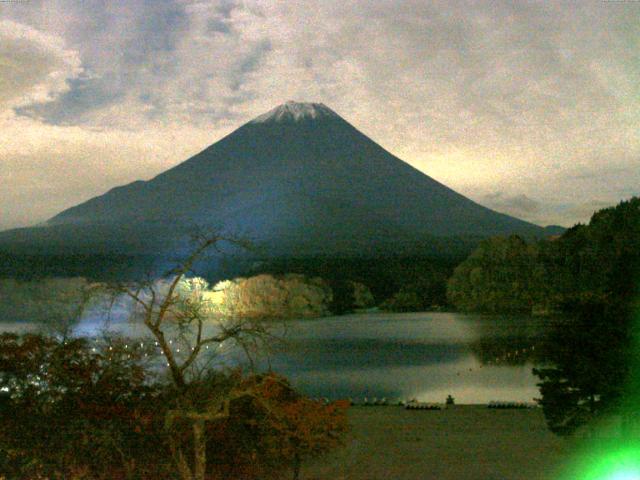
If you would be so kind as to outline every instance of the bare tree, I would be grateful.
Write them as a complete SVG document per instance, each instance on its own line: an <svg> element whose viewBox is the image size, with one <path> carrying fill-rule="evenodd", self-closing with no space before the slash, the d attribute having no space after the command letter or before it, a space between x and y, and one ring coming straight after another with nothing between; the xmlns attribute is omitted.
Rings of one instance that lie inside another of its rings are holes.
<svg viewBox="0 0 640 480"><path fill-rule="evenodd" d="M142 323L153 337L169 370L171 380L176 389L175 407L169 410L165 423L172 454L182 480L204 480L207 465L206 452L205 426L207 422L215 422L228 417L230 402L239 397L252 394L249 390L236 388L232 385L213 385L213 388L203 389L199 380L206 364L215 355L209 347L216 347L229 341L242 349L250 360L255 350L275 338L272 329L273 324L258 318L228 318L214 315L211 306L204 297L203 290L206 286L187 278L193 271L194 264L211 251L220 251L220 242L227 242L246 249L247 243L237 239L215 234L198 233L194 238L194 247L190 254L159 281L151 279L146 281L112 286L113 297L124 295L132 300L135 306L134 320ZM171 430L181 421L191 424L192 435L193 461L188 461L187 448Z"/></svg>

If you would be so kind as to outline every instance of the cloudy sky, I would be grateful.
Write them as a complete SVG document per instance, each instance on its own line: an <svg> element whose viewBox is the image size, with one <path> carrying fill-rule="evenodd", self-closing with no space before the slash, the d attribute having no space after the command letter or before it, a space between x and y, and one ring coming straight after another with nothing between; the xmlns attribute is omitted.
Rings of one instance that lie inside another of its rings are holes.
<svg viewBox="0 0 640 480"><path fill-rule="evenodd" d="M122 183L149 178L186 159L245 122L287 100L323 102L384 147L422 171L484 205L542 224L587 222L593 210L640 193L640 1L529 2L497 1L340 0L302 1L224 0L197 1L179 0L14 0L0 2L0 229L33 224Z"/></svg>

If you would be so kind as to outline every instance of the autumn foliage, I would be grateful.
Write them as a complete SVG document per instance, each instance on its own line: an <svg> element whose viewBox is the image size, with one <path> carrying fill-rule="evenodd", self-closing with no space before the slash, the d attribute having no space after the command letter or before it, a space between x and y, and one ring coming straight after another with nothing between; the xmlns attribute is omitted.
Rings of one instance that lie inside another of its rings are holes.
<svg viewBox="0 0 640 480"><path fill-rule="evenodd" d="M206 479L238 479L281 478L293 471L294 479L304 459L319 455L339 446L347 429L346 414L347 404L339 402L327 404L307 398L294 391L284 378L271 373L247 376L238 371L226 373L214 372L180 392L159 373L152 352L125 340L109 339L96 343L83 339L62 340L36 335L1 334L0 342L0 478L22 479L133 480L175 478L178 474L170 446L192 443L192 421L179 417L168 427L169 412L206 412L213 407L215 415L205 423ZM225 412L211 406L225 404Z"/></svg>
<svg viewBox="0 0 640 480"><path fill-rule="evenodd" d="M0 409L0 470L8 478L64 478L121 479L132 478L134 469L150 477L161 474L162 465L152 459L151 453L159 447L154 439L162 425L153 413L162 393L157 387L147 384L142 352L119 341L110 342L97 349L84 339L63 341L42 336L3 334L0 338L0 387L2 394Z"/></svg>
<svg viewBox="0 0 640 480"><path fill-rule="evenodd" d="M237 386L238 391L251 392L237 399L232 405L228 419L218 425L210 424L210 442L208 450L215 466L215 478L240 478L244 479L271 478L281 478L282 471L291 469L296 479L304 459L320 456L340 446L348 429L347 412L349 401L339 401L326 404L322 401L307 398L294 391L285 378L271 373L252 376L242 380ZM221 450L214 447L225 441L229 442L230 448Z"/></svg>

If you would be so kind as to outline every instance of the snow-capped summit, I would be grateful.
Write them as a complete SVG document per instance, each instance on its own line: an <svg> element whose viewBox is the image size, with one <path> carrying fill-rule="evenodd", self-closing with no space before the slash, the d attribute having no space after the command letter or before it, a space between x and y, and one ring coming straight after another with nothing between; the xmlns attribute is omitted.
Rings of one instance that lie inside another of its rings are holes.
<svg viewBox="0 0 640 480"><path fill-rule="evenodd" d="M278 122L289 121L298 122L305 119L315 119L325 117L339 117L336 113L322 103L314 103L287 101L287 102L255 118L251 123L257 123Z"/></svg>

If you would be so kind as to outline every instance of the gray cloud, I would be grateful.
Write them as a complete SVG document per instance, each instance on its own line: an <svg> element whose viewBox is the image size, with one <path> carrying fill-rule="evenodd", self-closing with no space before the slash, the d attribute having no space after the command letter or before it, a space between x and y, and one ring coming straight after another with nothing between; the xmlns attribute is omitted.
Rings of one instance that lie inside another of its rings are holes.
<svg viewBox="0 0 640 480"><path fill-rule="evenodd" d="M66 22L55 32L80 51L85 72L84 78L68 80L68 91L55 100L44 105L37 103L16 110L17 114L32 116L50 124L91 124L94 112L126 100L129 95L164 76L175 75L176 60L172 55L183 32L187 27L186 14L181 4L168 0L137 2L114 2L106 3L95 0L83 2L63 2L58 11L68 14L72 13L70 22Z"/></svg>
<svg viewBox="0 0 640 480"><path fill-rule="evenodd" d="M55 101L44 103L34 103L13 109L17 114L39 119L44 122L59 125L75 125L88 114L111 104L123 98L124 92L109 87L103 79L96 79L85 76L67 80L68 91L58 96Z"/></svg>
<svg viewBox="0 0 640 480"><path fill-rule="evenodd" d="M39 31L29 26L7 20L0 20L0 109L36 103L54 102L62 94L68 90L67 79L74 78L82 72L81 62L77 52L67 48L59 38Z"/></svg>
<svg viewBox="0 0 640 480"><path fill-rule="evenodd" d="M610 201L598 200L594 200L584 203L566 206L566 215L583 219L580 223L588 223L593 213L604 208L609 207L614 205Z"/></svg>
<svg viewBox="0 0 640 480"><path fill-rule="evenodd" d="M105 2L94 0L37 0L3 7L3 15L47 41L14 40L22 45L56 44L55 48L23 50L12 45L13 59L35 67L11 78L22 101L9 102L17 118L30 121L35 137L41 124L70 128L79 147L59 153L71 161L87 161L73 156L97 129L108 138L121 138L113 132L132 132L131 154L149 149L156 156L160 136L177 129L200 142L182 146L183 151L194 151L217 139L232 128L289 99L322 101L391 151L428 174L477 200L542 224L585 220L583 210L568 205L588 205L595 199L611 203L640 192L640 67L636 43L640 30L640 4L633 2L448 2L413 0L322 1L280 2L261 0L182 1L174 0ZM47 171L46 153L40 148L24 152L24 161ZM126 169L132 180L149 177L146 161ZM99 171L105 180L123 177L111 171L118 162L104 162ZM64 192L61 180L58 195L69 203L77 197ZM118 146L106 144L101 151L114 152ZM166 167L185 158L171 158ZM210 132L206 143L200 132ZM27 187L15 185L16 194ZM491 198L499 188L502 196Z"/></svg>
<svg viewBox="0 0 640 480"><path fill-rule="evenodd" d="M540 200L531 198L524 194L506 195L501 192L494 192L483 196L477 199L478 202L497 211L521 218L544 226L549 225L558 225L569 227L577 223L588 223L593 213L601 209L614 205L618 201L606 200L598 197L585 201L576 200L562 201L555 199L548 200L544 199ZM632 195L623 195L622 198L627 198Z"/></svg>
<svg viewBox="0 0 640 480"><path fill-rule="evenodd" d="M221 19L216 18L212 18L208 20L207 26L209 31L217 33L227 34L231 32L231 28L229 24Z"/></svg>
<svg viewBox="0 0 640 480"><path fill-rule="evenodd" d="M502 210L519 215L535 214L540 211L540 202L530 198L524 194L520 194L515 196L506 196L501 192L497 192L495 193L484 196L484 203L487 205L491 205L494 209Z"/></svg>

